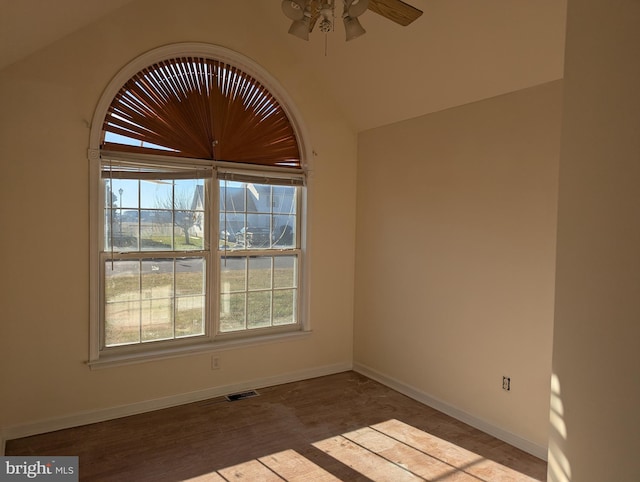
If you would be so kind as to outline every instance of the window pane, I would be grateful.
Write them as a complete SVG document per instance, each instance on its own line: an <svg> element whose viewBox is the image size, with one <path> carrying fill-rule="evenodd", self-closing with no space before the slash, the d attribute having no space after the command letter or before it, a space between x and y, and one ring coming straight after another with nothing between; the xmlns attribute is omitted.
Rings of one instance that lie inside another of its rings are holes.
<svg viewBox="0 0 640 482"><path fill-rule="evenodd" d="M247 315L247 329L271 326L271 291L261 291L259 292L248 292Z"/></svg>
<svg viewBox="0 0 640 482"><path fill-rule="evenodd" d="M199 250L203 249L203 238L204 234L202 229L197 226L197 221L200 216L200 212L194 211L176 211L174 214L174 228L175 250L181 251L192 250Z"/></svg>
<svg viewBox="0 0 640 482"><path fill-rule="evenodd" d="M126 210L122 212L118 221L117 227L119 231L119 235L117 239L120 239L123 245L124 251L135 251L139 249L139 211L135 210Z"/></svg>
<svg viewBox="0 0 640 482"><path fill-rule="evenodd" d="M237 234L239 234L244 226L245 216L243 213L221 212L219 216L219 226L220 230L219 243L220 248L224 249L226 244L226 249L233 249L236 247L237 239Z"/></svg>
<svg viewBox="0 0 640 482"><path fill-rule="evenodd" d="M105 346L111 346L201 335L205 334L206 281L205 258L156 258L139 260L117 260L113 262L113 270L111 261L105 262Z"/></svg>
<svg viewBox="0 0 640 482"><path fill-rule="evenodd" d="M297 324L298 255L284 255L283 249L298 249L297 225L299 221L297 215L297 203L298 187L244 182L234 182L220 181L221 197L219 220L220 225L219 246L220 250L261 250L265 255L242 257L222 256L220 284L221 302L228 305L220 307L222 331L241 331L277 325ZM242 306L238 305L237 312L240 317L234 321L232 315L233 294L243 294ZM244 188L245 211L238 209L242 205L240 189ZM241 266L240 259L247 260ZM268 252L275 247L278 251Z"/></svg>
<svg viewBox="0 0 640 482"><path fill-rule="evenodd" d="M140 342L140 262L134 261L113 260L104 262L105 284L104 288L105 306L105 325L104 340L105 346L112 346Z"/></svg>
<svg viewBox="0 0 640 482"><path fill-rule="evenodd" d="M251 183L223 181L219 181L220 189L220 228L219 247L227 249L268 249L274 246L281 248L297 248L296 228L297 224L296 199L298 187Z"/></svg>
<svg viewBox="0 0 640 482"><path fill-rule="evenodd" d="M137 250L137 228L131 229L132 215L128 212L137 207L138 199L138 186L137 181L116 179L103 179L105 207L104 212L104 221L105 249L110 249L113 241L113 248L120 251Z"/></svg>
<svg viewBox="0 0 640 482"><path fill-rule="evenodd" d="M173 285L174 281L173 266L173 259L149 259L142 261L142 274L141 278L142 296L143 299L156 298L165 298L173 296Z"/></svg>
<svg viewBox="0 0 640 482"><path fill-rule="evenodd" d="M234 293L232 294L222 294L220 300L220 332L231 332L245 329L245 317L246 293Z"/></svg>
<svg viewBox="0 0 640 482"><path fill-rule="evenodd" d="M296 255L284 255L282 256L250 256L221 258L221 268L222 272L220 318L222 332L237 331L280 325L297 324L297 265L298 259ZM246 327L245 324L245 308L246 310Z"/></svg>
<svg viewBox="0 0 640 482"><path fill-rule="evenodd" d="M296 304L296 296L297 290L292 289L290 290L277 290L273 292L274 301L273 304L273 325L281 325L292 324L296 322L296 314L295 310Z"/></svg>
<svg viewBox="0 0 640 482"><path fill-rule="evenodd" d="M296 235L295 231L296 221L294 215L273 215L273 245L282 248L296 248Z"/></svg>
<svg viewBox="0 0 640 482"><path fill-rule="evenodd" d="M251 183L246 183L247 203L247 212L256 212L267 213L271 212L271 185L266 185Z"/></svg>
<svg viewBox="0 0 640 482"><path fill-rule="evenodd" d="M142 311L141 315L142 325L142 341L149 341L173 337L173 303L174 285L173 260L159 259L142 260L141 287Z"/></svg>
<svg viewBox="0 0 640 482"><path fill-rule="evenodd" d="M288 288L297 287L297 256L276 256L274 259L274 288Z"/></svg>
<svg viewBox="0 0 640 482"><path fill-rule="evenodd" d="M271 235L270 220L271 216L267 214L247 214L247 225L246 229L241 230L241 235L239 241L242 241L247 248L255 249L260 248L269 248L271 244Z"/></svg>
<svg viewBox="0 0 640 482"><path fill-rule="evenodd" d="M176 296L193 295L201 295L205 294L205 260L202 258L184 258L176 260L175 271L175 284Z"/></svg>
<svg viewBox="0 0 640 482"><path fill-rule="evenodd" d="M134 251L138 251L138 227L137 222L125 222L126 216L120 214L118 210L112 209L107 209L103 212L105 216L104 223L105 228L104 232L105 236L104 245L105 250L111 250L112 244L114 250L119 252Z"/></svg>
<svg viewBox="0 0 640 482"><path fill-rule="evenodd" d="M204 187L203 180L199 179L191 179L189 180L176 180L174 183L174 196L173 201L176 250L184 250L203 249L204 227L204 212L205 206Z"/></svg>
<svg viewBox="0 0 640 482"><path fill-rule="evenodd" d="M230 181L220 181L220 206L221 211L236 212L245 212L245 193L244 184L242 183Z"/></svg>
<svg viewBox="0 0 640 482"><path fill-rule="evenodd" d="M205 249L206 225L206 203L204 179L160 180L104 180L105 196L104 223L105 249L110 250L113 243L113 249L122 252L136 251L201 250Z"/></svg>
<svg viewBox="0 0 640 482"><path fill-rule="evenodd" d="M141 301L141 330L142 342L154 341L173 338L174 334L173 329L173 300L170 298L148 298Z"/></svg>
<svg viewBox="0 0 640 482"><path fill-rule="evenodd" d="M109 260L104 263L105 283L105 301L109 303L121 301L139 300L140 292L140 265L139 261L117 260L111 261Z"/></svg>
<svg viewBox="0 0 640 482"><path fill-rule="evenodd" d="M272 257L257 257L249 259L248 282L248 289L252 290L271 289L272 271Z"/></svg>
<svg viewBox="0 0 640 482"><path fill-rule="evenodd" d="M107 179L109 178L103 180L105 184L105 207L111 207L117 209L134 209L138 207L138 181L125 179ZM111 202L108 200L111 196Z"/></svg>
<svg viewBox="0 0 640 482"><path fill-rule="evenodd" d="M258 212L259 208L260 198L254 184L249 184L243 183L244 192L246 204L246 212Z"/></svg>
<svg viewBox="0 0 640 482"><path fill-rule="evenodd" d="M204 334L205 309L206 305L205 290L205 268L206 264L203 258L185 258L176 260L175 269L176 311L175 315L176 321L176 337L192 336ZM197 296L184 296L186 295L199 295Z"/></svg>
<svg viewBox="0 0 640 482"><path fill-rule="evenodd" d="M173 216L171 211L163 210L141 210L140 235L140 249L144 251L168 251L172 250L173 244Z"/></svg>
<svg viewBox="0 0 640 482"><path fill-rule="evenodd" d="M237 258L233 257L223 257L220 261L220 280L221 278L220 288L222 293L228 293L240 291L244 291L246 288L246 258L244 257Z"/></svg>
<svg viewBox="0 0 640 482"><path fill-rule="evenodd" d="M289 186L273 186L273 194L272 209L273 213L282 214L294 214L296 211L296 188Z"/></svg>
<svg viewBox="0 0 640 482"><path fill-rule="evenodd" d="M204 334L205 306L205 296L189 296L185 297L176 298L176 311L175 315L176 319L175 327L176 337L186 337Z"/></svg>
<svg viewBox="0 0 640 482"><path fill-rule="evenodd" d="M127 301L125 302L106 303L105 308L105 346L115 346L140 342L140 301Z"/></svg>
<svg viewBox="0 0 640 482"><path fill-rule="evenodd" d="M144 180L140 181L140 207L146 209L156 209L160 208L169 210L173 209L173 180L156 180L152 181Z"/></svg>

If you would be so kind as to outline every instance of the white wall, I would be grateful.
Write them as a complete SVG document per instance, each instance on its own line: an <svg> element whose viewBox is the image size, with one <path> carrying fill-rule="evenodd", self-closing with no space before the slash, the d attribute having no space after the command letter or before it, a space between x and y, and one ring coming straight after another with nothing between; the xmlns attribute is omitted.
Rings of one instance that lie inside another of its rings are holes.
<svg viewBox="0 0 640 482"><path fill-rule="evenodd" d="M562 145L560 166L556 294L553 355L554 391L552 398L549 481L599 482L606 481L634 482L640 480L640 229L640 5L637 0L569 1L568 17Z"/></svg>
<svg viewBox="0 0 640 482"><path fill-rule="evenodd" d="M355 329L354 364L368 373L476 423L542 457L546 456L552 339L557 186L561 109L561 80L547 84L361 133L359 137L357 217ZM502 375L511 377L512 392L502 391Z"/></svg>
<svg viewBox="0 0 640 482"><path fill-rule="evenodd" d="M30 430L67 423L80 413L90 419L93 412L113 413L119 407L189 395L261 380L272 381L351 367L352 357L356 155L357 138L322 89L286 59L286 32L272 39L272 28L252 13L249 2L217 2L209 0L139 0L105 18L0 71L0 193L2 277L0 292L0 427L6 436L21 435ZM252 58L279 80L298 106L316 155L312 162L313 193L310 202L311 289L310 312L312 335L300 340L221 352L221 370L211 371L210 355L197 355L92 372L85 364L88 357L89 271L88 147L90 122L99 97L113 76L132 59L161 45L187 41L207 42L225 46Z"/></svg>

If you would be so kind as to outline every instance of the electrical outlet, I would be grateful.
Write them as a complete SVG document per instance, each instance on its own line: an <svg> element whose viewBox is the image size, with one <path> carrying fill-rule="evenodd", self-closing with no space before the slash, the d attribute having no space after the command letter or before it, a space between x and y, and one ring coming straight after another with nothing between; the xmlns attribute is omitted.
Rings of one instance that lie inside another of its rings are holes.
<svg viewBox="0 0 640 482"><path fill-rule="evenodd" d="M504 376L503 375L502 388L502 389L506 391L510 391L510 377Z"/></svg>
<svg viewBox="0 0 640 482"><path fill-rule="evenodd" d="M219 370L220 368L220 361L219 357L215 356L212 356L211 363L211 369L214 370Z"/></svg>

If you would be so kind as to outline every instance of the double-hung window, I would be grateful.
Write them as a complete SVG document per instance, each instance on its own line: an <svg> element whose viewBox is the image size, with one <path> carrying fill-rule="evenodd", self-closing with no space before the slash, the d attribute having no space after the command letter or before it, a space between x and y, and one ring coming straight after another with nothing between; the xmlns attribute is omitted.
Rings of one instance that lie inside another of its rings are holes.
<svg viewBox="0 0 640 482"><path fill-rule="evenodd" d="M94 206L92 265L92 330L90 363L96 364L196 351L217 346L303 330L302 287L305 182L295 130L279 100L257 80L231 64L214 58L220 50L200 46L200 56L167 56L140 70L106 97L104 112L96 114L102 123L98 148L91 157Z"/></svg>
<svg viewBox="0 0 640 482"><path fill-rule="evenodd" d="M301 255L299 229L299 212L302 177L292 177L258 176L226 171L218 173L219 211L219 247L218 251L219 281L219 319L217 330L220 335L224 335L251 331L267 331L285 330L299 323L299 273Z"/></svg>
<svg viewBox="0 0 640 482"><path fill-rule="evenodd" d="M212 263L208 228L211 208L206 204L211 188L212 168L204 166L115 161L102 161L101 178L103 204L102 247L100 265L102 284L101 349L107 349L159 341L192 339L206 336L208 328L207 300L211 285L209 270Z"/></svg>

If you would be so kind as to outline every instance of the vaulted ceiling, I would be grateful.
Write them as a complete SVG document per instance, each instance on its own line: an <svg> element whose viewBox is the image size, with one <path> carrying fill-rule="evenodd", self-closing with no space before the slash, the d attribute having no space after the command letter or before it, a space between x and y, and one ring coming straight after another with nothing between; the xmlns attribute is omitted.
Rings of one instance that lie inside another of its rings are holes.
<svg viewBox="0 0 640 482"><path fill-rule="evenodd" d="M281 13L280 0L248 0L260 21L269 25L279 49L286 45L285 55L307 72L341 105L346 119L359 131L407 119L562 78L563 73L566 0L405 0L425 13L409 27L402 27L370 11L359 18L368 33L347 43L341 21L332 33L313 32L308 43L286 33L291 22ZM7 66L137 0L0 0L0 70ZM214 4L233 0L211 0Z"/></svg>

